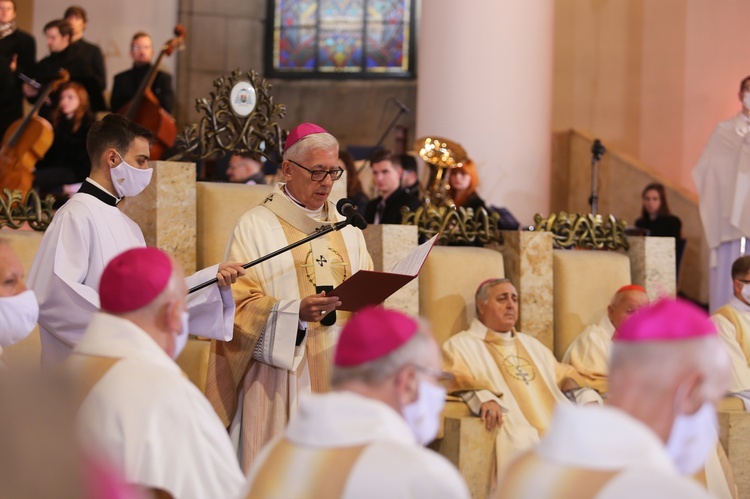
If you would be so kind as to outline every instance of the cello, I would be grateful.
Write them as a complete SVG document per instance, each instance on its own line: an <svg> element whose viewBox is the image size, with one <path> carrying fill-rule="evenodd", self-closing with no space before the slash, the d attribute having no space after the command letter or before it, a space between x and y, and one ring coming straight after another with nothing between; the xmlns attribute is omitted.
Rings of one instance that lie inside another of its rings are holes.
<svg viewBox="0 0 750 499"><path fill-rule="evenodd" d="M0 189L19 189L25 193L31 189L34 178L35 165L46 153L52 145L54 137L53 127L47 120L38 116L38 111L51 93L55 91L63 84L69 81L69 73L61 68L56 79L46 85L39 95L34 105L27 115L11 124L5 134L0 152Z"/></svg>
<svg viewBox="0 0 750 499"><path fill-rule="evenodd" d="M175 37L166 42L163 46L156 61L152 66L149 72L142 80L133 98L117 112L152 132L155 139L151 146L151 154L150 159L157 160L161 158L164 152L173 145L177 135L177 127L175 119L162 107L151 89L159 69L162 60L165 55L169 56L177 49L183 47L186 34L186 29L179 23L174 30Z"/></svg>

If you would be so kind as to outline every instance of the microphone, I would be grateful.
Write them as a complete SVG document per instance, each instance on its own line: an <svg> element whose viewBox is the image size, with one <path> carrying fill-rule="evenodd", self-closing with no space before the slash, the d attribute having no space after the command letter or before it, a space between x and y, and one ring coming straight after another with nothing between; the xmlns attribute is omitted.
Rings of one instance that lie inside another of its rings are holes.
<svg viewBox="0 0 750 499"><path fill-rule="evenodd" d="M339 213L344 216L351 225L361 230L365 229L368 225L364 218L359 213L351 200L346 198L342 198L337 203L336 208Z"/></svg>
<svg viewBox="0 0 750 499"><path fill-rule="evenodd" d="M593 143L591 150L594 160L599 161L605 153L606 149L603 145L599 139L595 139Z"/></svg>
<svg viewBox="0 0 750 499"><path fill-rule="evenodd" d="M399 107L401 111L407 114L411 114L411 110L396 98L392 98L393 102Z"/></svg>

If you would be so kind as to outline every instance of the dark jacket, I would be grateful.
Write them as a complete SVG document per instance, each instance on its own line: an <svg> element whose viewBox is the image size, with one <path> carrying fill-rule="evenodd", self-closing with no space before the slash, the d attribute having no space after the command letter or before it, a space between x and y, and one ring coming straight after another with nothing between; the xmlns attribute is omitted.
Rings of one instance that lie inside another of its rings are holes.
<svg viewBox="0 0 750 499"><path fill-rule="evenodd" d="M115 76L110 102L113 111L118 112L132 99L137 91L140 84L152 67L150 64L143 66L134 66L129 70L120 73ZM159 70L151 87L152 91L157 98L162 108L171 114L174 106L174 93L172 89L171 75Z"/></svg>
<svg viewBox="0 0 750 499"><path fill-rule="evenodd" d="M401 208L407 206L411 211L415 211L419 205L418 199L410 195L402 189L399 188L386 199L384 212L380 220L380 224L401 224L402 219ZM382 195L368 202L365 212L365 218L368 223L374 223L377 207L382 199Z"/></svg>

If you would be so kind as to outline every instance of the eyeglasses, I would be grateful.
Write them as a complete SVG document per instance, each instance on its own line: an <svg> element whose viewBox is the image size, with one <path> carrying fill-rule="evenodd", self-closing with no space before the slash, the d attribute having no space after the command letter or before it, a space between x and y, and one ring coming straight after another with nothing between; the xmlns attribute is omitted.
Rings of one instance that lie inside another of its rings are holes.
<svg viewBox="0 0 750 499"><path fill-rule="evenodd" d="M290 159L288 160L290 162L303 169L307 171L311 174L311 180L316 181L323 181L327 175L331 175L331 180L334 181L340 179L344 171L343 169L339 168L332 170L313 170L309 169L298 163Z"/></svg>
<svg viewBox="0 0 750 499"><path fill-rule="evenodd" d="M750 284L750 280L738 279L737 279L740 283L745 284Z"/></svg>
<svg viewBox="0 0 750 499"><path fill-rule="evenodd" d="M418 365L412 365L416 370L424 373L435 378L439 381L450 382L455 380L455 375L449 372L440 370L433 369L426 367Z"/></svg>

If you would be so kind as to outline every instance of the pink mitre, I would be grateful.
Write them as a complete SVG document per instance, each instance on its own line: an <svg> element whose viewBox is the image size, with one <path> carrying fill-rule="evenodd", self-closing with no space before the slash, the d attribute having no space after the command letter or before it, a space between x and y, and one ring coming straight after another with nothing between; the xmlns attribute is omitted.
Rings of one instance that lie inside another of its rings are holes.
<svg viewBox="0 0 750 499"><path fill-rule="evenodd" d="M99 292L101 309L106 312L117 313L129 312L140 308L150 303L166 288L172 273L172 264L168 255L157 248L143 247L128 250L115 257L105 268L100 279Z"/></svg>
<svg viewBox="0 0 750 499"><path fill-rule="evenodd" d="M343 328L339 338L334 357L334 365L342 367L354 367L381 358L402 346L416 334L419 328L418 321L400 312L378 306L363 308L352 316Z"/></svg>
<svg viewBox="0 0 750 499"><path fill-rule="evenodd" d="M285 151L292 147L297 142L308 135L320 133L328 133L327 131L318 125L311 123L302 123L292 130L287 137L285 144Z"/></svg>
<svg viewBox="0 0 750 499"><path fill-rule="evenodd" d="M613 336L613 341L619 342L674 341L694 339L717 335L717 328L704 310L689 302L681 299L663 298L652 304L641 308L630 317L625 319Z"/></svg>

